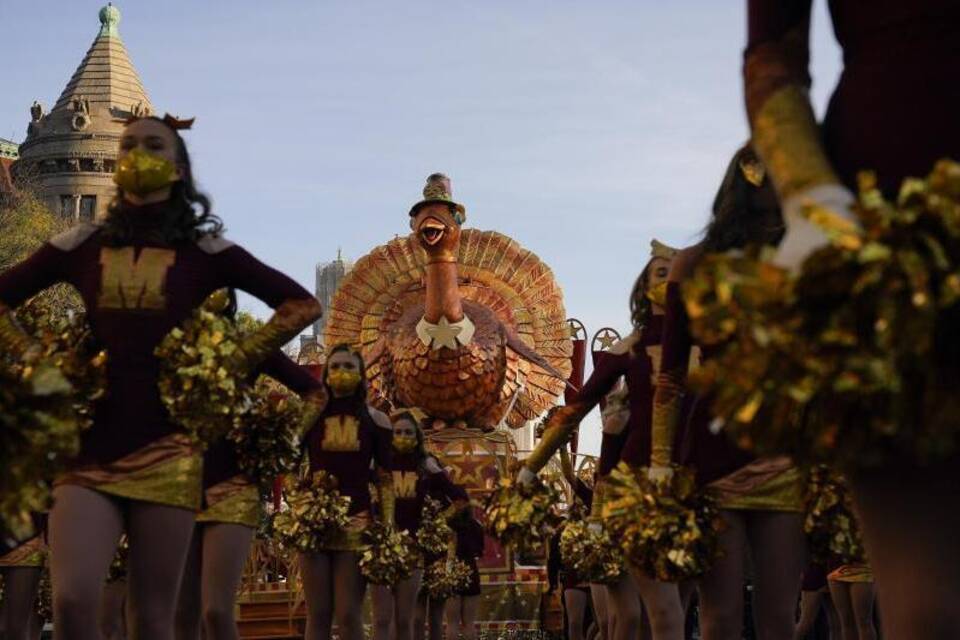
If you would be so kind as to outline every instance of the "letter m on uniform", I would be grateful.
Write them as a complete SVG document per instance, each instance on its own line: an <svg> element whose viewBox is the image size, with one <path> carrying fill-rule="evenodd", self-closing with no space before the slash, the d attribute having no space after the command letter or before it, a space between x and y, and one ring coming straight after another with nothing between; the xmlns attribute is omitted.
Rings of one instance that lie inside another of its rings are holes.
<svg viewBox="0 0 960 640"><path fill-rule="evenodd" d="M176 254L173 250L154 248L143 248L137 257L134 247L112 248L104 247L100 252L101 278L101 288L97 306L102 309L140 309L161 310L165 308L165 286L168 270L175 262Z"/></svg>

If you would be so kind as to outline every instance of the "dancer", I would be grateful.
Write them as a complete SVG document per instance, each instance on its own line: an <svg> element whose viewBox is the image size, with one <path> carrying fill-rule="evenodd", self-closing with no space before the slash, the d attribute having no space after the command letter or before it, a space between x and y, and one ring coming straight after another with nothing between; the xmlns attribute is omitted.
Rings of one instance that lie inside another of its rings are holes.
<svg viewBox="0 0 960 640"><path fill-rule="evenodd" d="M45 516L37 514L32 518L35 535L13 548L0 557L0 575L3 585L2 612L3 633L0 637L9 640L34 640L38 635L39 621L35 606L41 575L46 559L46 548L42 534Z"/></svg>
<svg viewBox="0 0 960 640"><path fill-rule="evenodd" d="M469 509L461 511L452 524L456 537L456 557L469 565L471 572L471 578L469 584L456 592L446 603L447 630L448 640L461 637L465 640L477 640L476 624L481 592L480 576L477 561L483 555L485 543L483 526L479 523Z"/></svg>
<svg viewBox="0 0 960 640"><path fill-rule="evenodd" d="M419 412L415 410L402 410L391 415L393 430L392 476L395 495L396 522L398 529L408 532L415 539L421 522L423 507L427 496L450 502L445 514L449 519L469 505L468 494L464 488L453 483L436 458L427 453ZM423 572L422 564L409 577L392 586L376 585L372 586L372 599L375 640L410 640L413 634L413 624Z"/></svg>
<svg viewBox="0 0 960 640"><path fill-rule="evenodd" d="M568 438L586 415L604 399L622 377L626 380L629 400L629 414L622 413L620 420L605 421L593 512L598 517L602 508L604 479L621 460L635 467L648 466L650 458L652 404L654 392L653 378L657 373L663 318L663 293L675 250L654 240L650 259L634 285L629 299L633 332L600 357L591 376L572 403L560 408L549 420L542 441L525 461L520 474L521 482L527 481L542 468L553 454ZM632 640L641 628L644 604L649 616L654 640L680 639L683 635L684 619L680 598L676 585L660 582L638 572L633 572L618 583L607 587L607 601L615 623L613 640ZM614 432L619 427L624 435Z"/></svg>
<svg viewBox="0 0 960 640"><path fill-rule="evenodd" d="M829 591L835 605L842 629L842 640L876 640L878 636L874 623L874 614L876 595L872 571L867 563L841 565L828 575Z"/></svg>
<svg viewBox="0 0 960 640"><path fill-rule="evenodd" d="M580 580L578 575L563 560L560 543L564 528L561 525L551 538L548 555L548 583L551 591L559 586L564 615L566 633L564 635L570 640L584 640L588 617L590 592L588 584ZM580 503L575 503L570 506L566 522L580 520L583 516L581 512L582 507Z"/></svg>
<svg viewBox="0 0 960 640"><path fill-rule="evenodd" d="M816 121L809 100L808 46L811 0L748 0L749 32L744 64L746 106L757 151L768 166L784 210L788 231L779 251L780 264L796 269L810 252L827 242L822 231L802 217L805 204L817 204L848 220L853 217L849 209L858 170L875 170L882 191L894 195L904 177L926 175L939 158L960 159L960 127L957 123L960 95L943 73L958 67L960 51L954 46L960 36L960 5L949 0L920 0L908 3L882 0L865 5L849 0L832 0L830 5L834 31L842 48L844 66L821 128ZM960 546L960 510L943 508L960 500L960 468L955 457L937 465L920 465L905 457L878 468L848 472L865 543L877 581L884 627L888 637L921 640L956 637L960 621Z"/></svg>
<svg viewBox="0 0 960 640"><path fill-rule="evenodd" d="M339 637L345 640L363 640L362 605L366 587L359 566L358 549L362 546L361 534L371 520L371 495L369 484L371 469L375 467L380 498L380 516L384 522L392 524L394 517L394 500L391 471L391 451L392 427L389 417L367 404L365 365L361 354L348 345L339 344L330 351L323 373L323 383L329 395L328 403L316 424L305 436L305 445L309 454L310 472L325 471L336 479L338 492L351 498L349 513L351 524L316 552L300 554L307 609L306 640L329 640L332 622L336 619Z"/></svg>
<svg viewBox="0 0 960 640"><path fill-rule="evenodd" d="M802 484L799 472L788 457L758 459L737 448L724 434L711 431L710 398L698 398L682 434L680 463L695 469L698 484L712 488L718 496L725 526L720 534L721 555L699 582L701 629L705 640L739 640L743 619L743 593L745 556L749 552L753 561L755 581L753 609L759 638L792 638L799 584L806 557L806 544L802 526ZM680 251L670 270L662 348L662 363L654 403L654 417L650 477L667 477L671 472L675 439L681 419L692 341L680 288L705 252L722 252L752 244L776 244L783 232L782 220L773 189L753 151L746 145L733 156L715 199L712 219L700 244Z"/></svg>
<svg viewBox="0 0 960 640"><path fill-rule="evenodd" d="M59 282L68 282L80 292L95 339L108 353L106 396L96 404L93 426L83 434L80 454L55 485L50 524L54 614L57 640L93 640L99 637L97 613L103 583L122 530L129 534L129 624L138 640L172 640L177 592L201 493L201 457L187 435L169 420L157 388L159 363L153 354L156 346L216 289L233 285L256 296L277 310L264 327L246 339L237 354L236 369L249 371L320 316L320 305L309 292L222 237L220 221L211 214L209 200L195 189L185 144L179 132L191 123L169 118L142 117L126 124L121 137L115 176L119 192L102 225L83 223L56 237L22 263L0 274L0 347L18 355L33 351L30 340L16 325L11 310L35 294Z"/></svg>
<svg viewBox="0 0 960 640"><path fill-rule="evenodd" d="M235 600L250 546L260 521L262 509L259 486L240 471L234 444L226 439L209 446L204 455L204 486L205 508L198 516L180 590L177 614L177 640L200 640L202 623L205 640L235 640L239 639L235 617ZM315 417L324 404L326 397L321 384L308 372L280 352L275 352L258 369L256 373L268 376L304 398L308 405L304 415ZM235 312L235 296L232 306Z"/></svg>

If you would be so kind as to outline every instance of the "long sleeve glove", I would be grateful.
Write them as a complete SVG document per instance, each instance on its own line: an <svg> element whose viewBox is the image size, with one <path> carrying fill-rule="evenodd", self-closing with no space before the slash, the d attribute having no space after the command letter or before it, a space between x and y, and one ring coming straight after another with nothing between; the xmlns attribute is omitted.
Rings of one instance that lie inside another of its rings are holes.
<svg viewBox="0 0 960 640"><path fill-rule="evenodd" d="M320 303L313 298L287 300L278 307L272 317L259 330L245 337L239 347L239 352L236 357L236 366L240 372L251 371L273 353L294 338L305 328L322 315Z"/></svg>
<svg viewBox="0 0 960 640"><path fill-rule="evenodd" d="M543 468L554 454L569 441L572 435L589 410L584 411L584 406L575 402L557 409L549 416L545 427L543 437L533 452L525 459L523 468L535 475Z"/></svg>
<svg viewBox="0 0 960 640"><path fill-rule="evenodd" d="M380 469L377 473L377 489L379 494L380 510L380 517L383 524L393 527L395 524L395 513L396 499L392 473L386 470Z"/></svg>

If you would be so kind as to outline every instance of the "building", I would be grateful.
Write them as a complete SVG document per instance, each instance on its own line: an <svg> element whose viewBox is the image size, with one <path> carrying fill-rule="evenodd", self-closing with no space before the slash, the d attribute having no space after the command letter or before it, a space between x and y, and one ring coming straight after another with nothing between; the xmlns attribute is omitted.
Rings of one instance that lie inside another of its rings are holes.
<svg viewBox="0 0 960 640"><path fill-rule="evenodd" d="M11 141L0 138L0 205L7 203L14 193L14 187L12 175L12 166L19 156L19 145Z"/></svg>
<svg viewBox="0 0 960 640"><path fill-rule="evenodd" d="M149 99L119 35L120 11L110 3L99 11L100 29L90 48L49 113L38 100L33 103L26 139L19 147L19 158L13 167L17 182L29 182L52 211L72 219L90 219L102 217L115 193L113 176L119 140L126 120L132 116L149 114L153 111Z"/></svg>
<svg viewBox="0 0 960 640"><path fill-rule="evenodd" d="M329 309L338 287L344 276L351 271L353 266L352 262L344 260L339 249L337 257L333 262L316 265L316 296L325 311ZM323 345L323 337L328 317L326 313L314 324L313 334L319 344Z"/></svg>

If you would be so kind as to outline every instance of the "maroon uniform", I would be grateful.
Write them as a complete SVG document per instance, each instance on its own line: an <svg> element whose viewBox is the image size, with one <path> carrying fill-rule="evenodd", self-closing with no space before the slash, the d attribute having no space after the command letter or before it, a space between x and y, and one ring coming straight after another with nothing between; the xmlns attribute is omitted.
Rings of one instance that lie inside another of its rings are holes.
<svg viewBox="0 0 960 640"><path fill-rule="evenodd" d="M478 596L481 592L479 570L476 559L483 556L485 545L483 526L472 517L461 520L455 527L456 539L456 557L469 565L471 569L471 579L468 586L456 593L461 596Z"/></svg>
<svg viewBox="0 0 960 640"><path fill-rule="evenodd" d="M382 471L391 470L392 432L389 420L385 415L366 405L364 398L352 397L348 398L331 398L317 423L306 436L311 472L323 470L336 478L338 491L351 498L349 515L355 515L371 511L371 497L369 486L374 465Z"/></svg>
<svg viewBox="0 0 960 640"><path fill-rule="evenodd" d="M421 523L424 501L429 497L453 504L466 505L469 501L468 494L462 486L455 484L432 456L421 458L420 453L398 454L394 451L391 469L395 499L396 524L398 529L409 532L416 540L416 535Z"/></svg>
<svg viewBox="0 0 960 640"><path fill-rule="evenodd" d="M309 292L281 273L259 262L242 248L217 237L206 237L198 242L180 246L164 245L156 226L164 205L147 205L134 216L134 241L127 246L110 246L98 225L82 224L51 240L24 262L0 274L0 302L12 308L55 283L68 283L80 292L97 345L108 352L107 376L108 392L95 406L94 425L83 434L78 464L99 464L112 462L180 430L170 420L160 398L157 383L159 364L153 350L172 329L181 324L215 290L230 286L252 294L275 308L289 300L312 299Z"/></svg>

